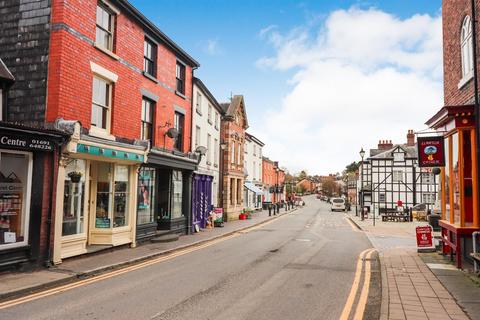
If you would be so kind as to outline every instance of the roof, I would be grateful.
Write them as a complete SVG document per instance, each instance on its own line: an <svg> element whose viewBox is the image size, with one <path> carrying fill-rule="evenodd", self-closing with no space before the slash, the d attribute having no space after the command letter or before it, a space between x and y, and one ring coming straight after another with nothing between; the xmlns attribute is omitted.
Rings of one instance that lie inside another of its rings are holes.
<svg viewBox="0 0 480 320"><path fill-rule="evenodd" d="M398 148L402 149L406 154L407 159L408 158L416 158L418 157L417 152L417 148L416 144L412 146L411 146L404 144L398 144L393 146L393 147L383 151L369 158L370 159L388 159L393 158L393 151Z"/></svg>
<svg viewBox="0 0 480 320"><path fill-rule="evenodd" d="M218 102L211 92L208 89L202 81L198 78L194 77L193 80L194 84L200 88L200 90L204 92L204 93L213 104L216 109L222 114L224 113L224 111L222 107Z"/></svg>
<svg viewBox="0 0 480 320"><path fill-rule="evenodd" d="M250 134L247 132L245 133L246 139L249 139L253 141L259 145L263 147L265 144L260 140L254 136Z"/></svg>
<svg viewBox="0 0 480 320"><path fill-rule="evenodd" d="M15 80L14 76L12 74L4 63L0 57L0 80L5 80L9 82L14 82Z"/></svg>
<svg viewBox="0 0 480 320"><path fill-rule="evenodd" d="M161 42L168 46L172 50L181 58L185 61L182 61L193 67L198 67L201 65L196 60L187 53L178 45L164 33L154 24L147 18L137 9L131 4L126 0L113 0L114 4L120 6L124 11L129 14L141 24L144 28L148 35Z"/></svg>
<svg viewBox="0 0 480 320"><path fill-rule="evenodd" d="M230 103L222 103L220 104L225 113L225 117L233 119L235 114L238 109L238 108L242 108L243 116L244 114L245 123L245 127L248 128L248 122L245 107L244 99L243 95L234 95L232 98Z"/></svg>
<svg viewBox="0 0 480 320"><path fill-rule="evenodd" d="M58 130L45 127L39 127L27 126L21 123L16 122L16 123L0 121L0 130L4 129L5 130L12 130L25 133L32 134L37 134L60 140L66 140L69 136L69 134L63 131Z"/></svg>
<svg viewBox="0 0 480 320"><path fill-rule="evenodd" d="M465 105L455 106L445 106L440 109L437 113L428 120L425 124L432 128L436 129L444 125L453 118L461 116L461 117L470 116L474 116L474 105L470 104Z"/></svg>

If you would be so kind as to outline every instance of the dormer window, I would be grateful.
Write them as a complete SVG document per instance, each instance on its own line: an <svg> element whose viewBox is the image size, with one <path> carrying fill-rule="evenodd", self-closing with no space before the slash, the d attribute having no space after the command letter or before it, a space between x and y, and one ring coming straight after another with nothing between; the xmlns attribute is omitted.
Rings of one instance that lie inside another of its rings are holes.
<svg viewBox="0 0 480 320"><path fill-rule="evenodd" d="M394 161L397 162L403 162L404 160L404 153L402 152L396 152L398 153L394 153Z"/></svg>

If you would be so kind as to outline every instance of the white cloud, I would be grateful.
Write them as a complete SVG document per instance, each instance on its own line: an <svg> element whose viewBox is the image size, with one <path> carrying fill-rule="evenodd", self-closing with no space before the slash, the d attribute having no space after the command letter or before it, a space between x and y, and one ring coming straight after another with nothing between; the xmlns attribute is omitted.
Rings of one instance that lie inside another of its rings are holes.
<svg viewBox="0 0 480 320"><path fill-rule="evenodd" d="M218 39L210 39L208 40L207 40L205 45L203 49L204 52L210 55L218 55L222 53L222 49L219 44Z"/></svg>
<svg viewBox="0 0 480 320"><path fill-rule="evenodd" d="M340 171L350 162L359 158L358 149L375 147L379 139L402 143L406 142L407 129L422 129L424 122L442 105L442 43L440 18L426 15L415 15L405 20L375 9L363 10L352 8L332 12L318 30L312 30L306 27L293 29L285 35L272 28L262 33L277 52L274 56L260 58L256 63L260 67L283 71L293 69L297 71L291 80L292 89L284 98L279 110L271 110L266 114L263 127L255 132L266 141L266 154L292 170L306 169L312 173L326 173Z"/></svg>

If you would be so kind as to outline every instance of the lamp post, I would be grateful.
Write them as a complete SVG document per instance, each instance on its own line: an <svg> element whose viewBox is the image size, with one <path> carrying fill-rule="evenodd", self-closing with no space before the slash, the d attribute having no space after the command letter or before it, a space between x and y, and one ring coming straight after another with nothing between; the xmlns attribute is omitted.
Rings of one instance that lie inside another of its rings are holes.
<svg viewBox="0 0 480 320"><path fill-rule="evenodd" d="M360 189L361 197L360 201L361 205L361 219L363 222L364 218L364 213L363 209L364 205L364 196L363 191L364 193L363 182L363 173L364 169L363 164L364 166L364 160L365 152L362 147L359 153L361 158L361 178Z"/></svg>

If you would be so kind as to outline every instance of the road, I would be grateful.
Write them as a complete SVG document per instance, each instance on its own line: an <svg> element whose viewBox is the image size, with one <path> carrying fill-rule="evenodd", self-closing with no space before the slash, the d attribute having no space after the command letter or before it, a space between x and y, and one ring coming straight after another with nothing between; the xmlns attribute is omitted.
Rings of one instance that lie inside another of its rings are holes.
<svg viewBox="0 0 480 320"><path fill-rule="evenodd" d="M306 206L260 227L240 233L208 246L197 248L188 253L116 275L107 276L102 280L89 282L61 292L35 298L13 306L0 309L0 320L77 319L225 319L342 319L353 318L355 311L362 313L362 292L370 296L363 319L378 319L380 286L379 282L378 262L372 257L372 276L369 282L364 266L364 272L358 272L358 255L372 246L365 234L355 229L340 212L330 213L328 205L312 197L306 197ZM369 291L365 293L365 278L371 285ZM360 284L355 292L354 280L358 277Z"/></svg>

